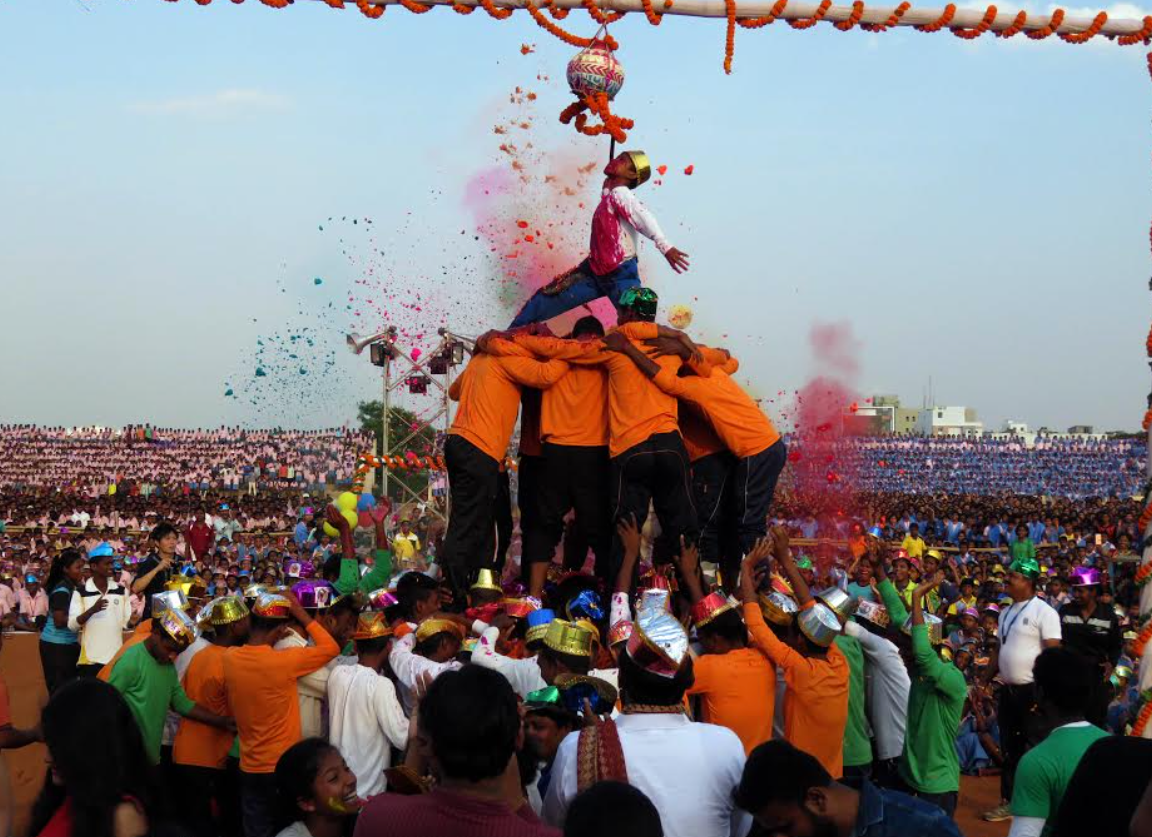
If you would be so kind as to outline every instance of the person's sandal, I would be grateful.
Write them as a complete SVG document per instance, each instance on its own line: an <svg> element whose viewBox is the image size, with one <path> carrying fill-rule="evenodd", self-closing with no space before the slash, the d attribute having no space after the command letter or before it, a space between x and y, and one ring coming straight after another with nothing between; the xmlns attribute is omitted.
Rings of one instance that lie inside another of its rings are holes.
<svg viewBox="0 0 1152 837"><path fill-rule="evenodd" d="M982 819L989 822L999 822L1012 819L1012 815L1008 804L1002 804L982 814Z"/></svg>

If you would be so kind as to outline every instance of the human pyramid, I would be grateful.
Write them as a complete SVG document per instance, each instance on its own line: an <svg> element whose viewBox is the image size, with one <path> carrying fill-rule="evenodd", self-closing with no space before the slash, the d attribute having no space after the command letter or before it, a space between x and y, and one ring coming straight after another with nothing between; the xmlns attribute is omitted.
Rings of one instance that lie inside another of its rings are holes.
<svg viewBox="0 0 1152 837"><path fill-rule="evenodd" d="M407 569L376 515L376 549L370 562L357 555L354 511L342 497L324 517L340 548L319 567L295 566L291 588L256 585L207 600L205 584L175 556L176 532L162 526L152 532L154 555L139 565L129 589L151 593L144 619L126 642L128 590L113 577L113 548L63 552L53 563L49 643L79 638L79 680L60 677L42 720L53 772L34 814L32 834L68 835L81 817L105 821L117 837L151 833L172 814L165 801L179 798L179 821L195 836L299 837L459 835L745 837L755 819L763 833L821 837L953 835L960 776L956 740L969 689L947 651L934 573L898 590L886 571L901 562L874 537L860 537L858 558L874 568L880 601L862 601L839 586L814 591L812 566L793 557L786 528L765 529L776 484L787 460L784 442L772 423L732 377L738 360L657 322L658 296L639 282L636 236L648 236L677 272L689 266L633 192L652 172L642 152L626 152L609 163L587 259L533 295L507 331L485 333L449 395L460 404L444 450L452 511L436 573ZM1021 679L1009 701L1031 699L1072 729L1058 741L1062 761L1077 761L1097 736L1082 718L1098 694L1091 663L1057 643L1062 620L1036 594L1037 560L1023 555L1009 569L1012 602L1000 615L1000 632ZM1034 836L1051 831L1062 791L1020 742L1005 744L1006 800ZM79 782L92 750L66 744L93 734L133 768L111 799ZM519 579L503 564L510 533L505 456L520 415L519 504L523 545ZM607 333L595 316L579 319L568 337L555 337L538 324L602 296L613 301L619 320ZM648 541L641 532L652 510L660 532ZM1089 646L1098 639L1083 619L1076 635ZM563 570L553 559L563 541Z"/></svg>

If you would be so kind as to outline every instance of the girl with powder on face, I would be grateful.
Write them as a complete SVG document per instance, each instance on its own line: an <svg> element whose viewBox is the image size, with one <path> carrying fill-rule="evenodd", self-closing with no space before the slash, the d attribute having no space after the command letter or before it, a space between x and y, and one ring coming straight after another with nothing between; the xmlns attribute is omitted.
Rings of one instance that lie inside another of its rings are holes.
<svg viewBox="0 0 1152 837"><path fill-rule="evenodd" d="M364 803L357 794L357 780L338 749L320 738L307 738L290 747L278 761L275 772L276 784L283 811L283 821L287 824L276 837L340 837L352 833L355 816Z"/></svg>

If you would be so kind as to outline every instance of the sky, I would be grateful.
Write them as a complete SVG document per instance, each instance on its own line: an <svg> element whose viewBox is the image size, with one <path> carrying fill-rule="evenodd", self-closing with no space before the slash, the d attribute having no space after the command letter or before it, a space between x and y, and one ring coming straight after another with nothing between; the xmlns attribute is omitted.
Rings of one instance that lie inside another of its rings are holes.
<svg viewBox="0 0 1152 837"><path fill-rule="evenodd" d="M579 260L599 182L576 167L606 160L608 144L559 125L555 117L570 100L563 70L574 52L518 13L506 22L440 8L419 17L393 6L380 21L303 0L282 11L247 3L144 0L0 0L0 357L0 423L332 427L354 419L356 402L379 393L378 371L342 347L344 333L397 323L406 349L430 350L437 324L468 334L506 324L527 287L548 278L535 260L510 280L507 248L520 218L558 240L550 260ZM839 372L862 397L891 392L918 406L931 380L936 403L974 407L992 428L1008 417L1055 428L1135 429L1149 385L1143 345L1149 322L1150 85L1144 48L955 38L912 31L738 30L733 75L722 72L724 22L668 17L658 29L631 15L612 27L627 77L613 108L637 122L627 145L644 148L668 173L639 192L675 246L691 254L691 271L677 277L649 245L641 253L642 272L664 302L693 309L692 335L730 348L742 361L741 379L773 415L822 368L810 338L814 330L839 329L853 357ZM540 184L549 170L571 185L563 199ZM584 36L595 26L578 11L564 25ZM532 128L502 136L494 128L525 119ZM520 158L498 148L515 139Z"/></svg>

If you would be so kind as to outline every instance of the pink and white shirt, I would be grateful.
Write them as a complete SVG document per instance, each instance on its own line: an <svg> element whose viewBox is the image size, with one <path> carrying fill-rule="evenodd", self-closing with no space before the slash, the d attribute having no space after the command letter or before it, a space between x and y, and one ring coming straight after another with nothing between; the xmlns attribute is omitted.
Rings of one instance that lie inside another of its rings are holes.
<svg viewBox="0 0 1152 837"><path fill-rule="evenodd" d="M661 230L655 217L635 195L634 191L625 186L618 186L611 189L603 189L601 200L593 214L589 264L592 272L598 276L606 275L637 254L638 233L652 240L661 254L665 254L671 247Z"/></svg>

